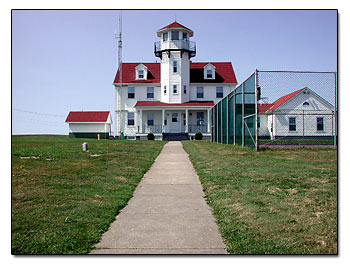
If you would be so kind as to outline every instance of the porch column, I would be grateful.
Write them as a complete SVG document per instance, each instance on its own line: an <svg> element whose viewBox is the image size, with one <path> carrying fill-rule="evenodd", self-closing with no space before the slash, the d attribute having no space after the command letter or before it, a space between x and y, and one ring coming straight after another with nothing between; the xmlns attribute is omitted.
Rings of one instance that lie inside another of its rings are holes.
<svg viewBox="0 0 350 269"><path fill-rule="evenodd" d="M207 133L210 133L211 132L210 127L210 109L207 109Z"/></svg>
<svg viewBox="0 0 350 269"><path fill-rule="evenodd" d="M143 133L143 121L142 117L143 113L142 115L143 110L141 108L140 111L140 131L138 132Z"/></svg>
<svg viewBox="0 0 350 269"><path fill-rule="evenodd" d="M138 111L136 108L135 113L135 119L136 133L139 133L138 116Z"/></svg>
<svg viewBox="0 0 350 269"><path fill-rule="evenodd" d="M185 109L185 119L186 123L185 128L185 133L188 133L188 118L189 114L188 116L189 112L188 114L188 109Z"/></svg>
<svg viewBox="0 0 350 269"><path fill-rule="evenodd" d="M165 109L162 109L162 133L165 133L165 127L164 123L165 119Z"/></svg>

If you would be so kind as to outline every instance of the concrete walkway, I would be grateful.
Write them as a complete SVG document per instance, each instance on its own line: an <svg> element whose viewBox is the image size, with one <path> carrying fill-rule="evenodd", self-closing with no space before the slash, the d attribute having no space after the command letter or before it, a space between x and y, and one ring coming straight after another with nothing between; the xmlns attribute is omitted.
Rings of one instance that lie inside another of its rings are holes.
<svg viewBox="0 0 350 269"><path fill-rule="evenodd" d="M92 254L227 254L225 247L211 211L204 198L203 190L197 175L189 159L180 142L168 142L150 169L144 176L135 191L127 206L121 211L96 247Z"/></svg>

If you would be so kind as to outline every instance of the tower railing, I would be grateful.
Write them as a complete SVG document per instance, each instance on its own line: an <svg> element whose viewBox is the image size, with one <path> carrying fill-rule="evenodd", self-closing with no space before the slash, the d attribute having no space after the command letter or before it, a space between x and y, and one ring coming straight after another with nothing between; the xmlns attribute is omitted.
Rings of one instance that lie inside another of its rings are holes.
<svg viewBox="0 0 350 269"><path fill-rule="evenodd" d="M180 50L189 52L190 56L190 57L194 57L196 54L196 43L192 41L180 40L171 40L169 41L158 41L154 43L154 52L157 57L161 57L162 52L165 51Z"/></svg>

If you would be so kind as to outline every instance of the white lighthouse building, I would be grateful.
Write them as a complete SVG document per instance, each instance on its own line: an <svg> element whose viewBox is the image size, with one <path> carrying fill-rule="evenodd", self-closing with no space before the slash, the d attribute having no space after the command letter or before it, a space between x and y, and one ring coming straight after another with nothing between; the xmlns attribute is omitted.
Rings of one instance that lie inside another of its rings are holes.
<svg viewBox="0 0 350 269"><path fill-rule="evenodd" d="M210 108L222 98L234 89L237 84L235 73L230 62L192 62L191 59L196 56L196 43L190 40L195 35L192 30L176 22L175 22L158 30L157 35L161 40L154 43L154 55L160 58L161 63L122 63L117 72L114 82L116 93L116 136L123 136L129 139L146 139L147 133L153 133L157 139L185 139L200 131L205 138L210 138Z"/></svg>

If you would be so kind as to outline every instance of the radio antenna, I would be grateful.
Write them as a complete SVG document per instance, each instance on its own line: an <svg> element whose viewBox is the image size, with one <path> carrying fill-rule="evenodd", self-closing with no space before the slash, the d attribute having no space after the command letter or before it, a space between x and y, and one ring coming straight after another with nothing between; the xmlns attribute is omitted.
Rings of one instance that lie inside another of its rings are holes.
<svg viewBox="0 0 350 269"><path fill-rule="evenodd" d="M119 20L119 31L118 35L116 29L115 32L115 37L117 41L118 45L118 61L119 77L117 83L118 84L116 92L116 132L115 132L119 137L120 139L123 129L122 131L122 127L121 120L122 120L121 99L122 79L122 11L120 11Z"/></svg>

